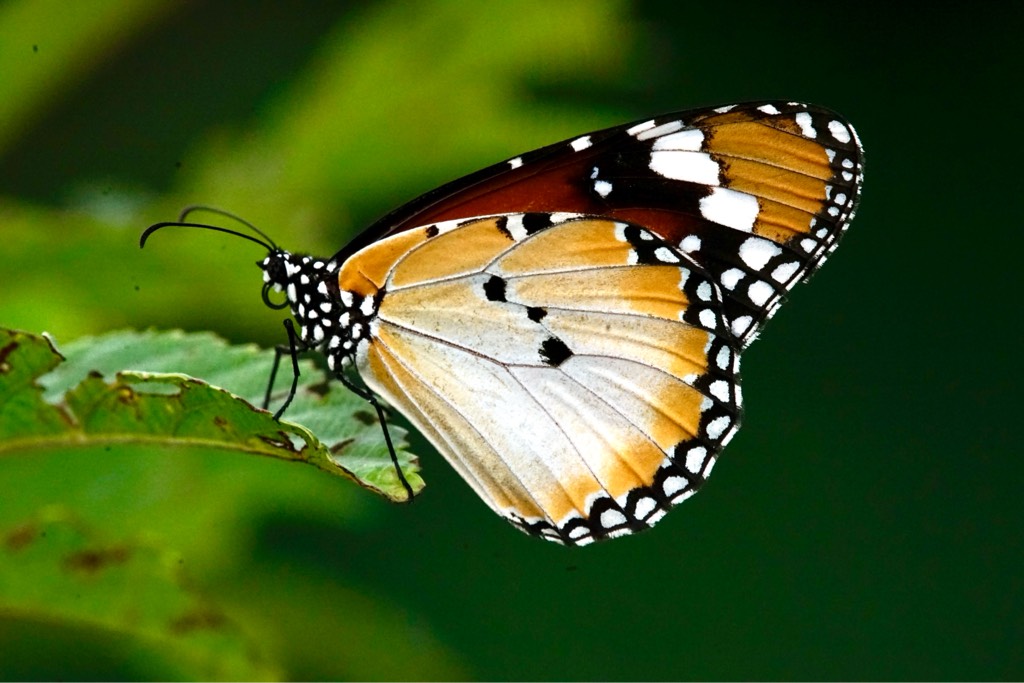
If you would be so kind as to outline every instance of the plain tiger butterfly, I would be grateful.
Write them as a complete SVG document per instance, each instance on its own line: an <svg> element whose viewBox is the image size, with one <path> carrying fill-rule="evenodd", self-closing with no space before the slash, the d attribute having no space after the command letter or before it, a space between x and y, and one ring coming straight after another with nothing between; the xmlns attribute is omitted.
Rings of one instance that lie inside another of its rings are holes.
<svg viewBox="0 0 1024 683"><path fill-rule="evenodd" d="M586 134L509 159L433 190L384 216L329 259L288 253L252 226L261 239L210 225L180 222L152 225L141 238L166 225L204 227L240 235L265 246L263 296L270 306L269 289L283 291L299 331L287 320L293 366L296 352L320 349L337 378L375 404L381 396L422 432L491 508L528 534L575 546L644 530L699 489L741 422L739 358L792 289L826 261L853 217L863 178L863 151L852 125L826 108L790 102L761 102L682 112ZM352 365L362 385L345 375Z"/></svg>

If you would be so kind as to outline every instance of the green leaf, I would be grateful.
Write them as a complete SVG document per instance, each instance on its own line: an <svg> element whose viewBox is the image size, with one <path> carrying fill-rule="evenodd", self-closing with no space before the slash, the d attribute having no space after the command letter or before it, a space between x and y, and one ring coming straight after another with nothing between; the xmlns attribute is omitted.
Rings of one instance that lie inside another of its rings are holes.
<svg viewBox="0 0 1024 683"><path fill-rule="evenodd" d="M10 330L0 330L0 455L37 448L85 446L114 443L160 444L170 446L211 447L308 463L333 474L342 475L395 501L404 501L408 496L395 471L377 420L365 418L368 412L363 400L323 382L323 376L309 361L301 363L301 383L287 414L289 420L275 421L270 413L252 405L263 397L272 356L254 346L231 347L211 334L187 335L181 332L119 332L79 340L66 346L67 362L48 338ZM415 492L423 489L416 458L405 449L403 429L390 427L403 473ZM179 373L183 370L210 378L208 382ZM300 424L304 420L315 426L318 436ZM291 377L282 377L279 386L287 386ZM232 387L230 392L213 384Z"/></svg>
<svg viewBox="0 0 1024 683"><path fill-rule="evenodd" d="M183 573L181 556L148 539L111 540L102 538L65 509L51 506L34 518L0 531L0 616L15 623L56 622L71 626L77 625L133 638L178 676L203 679L273 679L281 675L266 663L250 636L226 613L192 586Z"/></svg>

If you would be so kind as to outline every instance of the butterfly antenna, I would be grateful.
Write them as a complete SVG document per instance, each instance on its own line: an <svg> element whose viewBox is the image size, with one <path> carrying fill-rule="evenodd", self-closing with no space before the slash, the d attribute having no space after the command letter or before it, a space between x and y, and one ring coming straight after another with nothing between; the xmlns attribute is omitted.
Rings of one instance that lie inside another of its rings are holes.
<svg viewBox="0 0 1024 683"><path fill-rule="evenodd" d="M140 248L144 247L147 240L151 234L158 230L168 227L181 227L205 229L230 234L250 241L259 244L269 252L275 251L278 248L272 243L265 242L250 235L229 229L200 223L178 222L162 222L150 226L143 232L140 238Z"/></svg>
<svg viewBox="0 0 1024 683"><path fill-rule="evenodd" d="M272 239L264 232L253 224L249 222L237 215L225 210L210 206L197 204L187 206L179 213L178 222L185 222L190 214L199 211L205 211L234 221L244 226L261 237L268 243L276 249L278 248Z"/></svg>

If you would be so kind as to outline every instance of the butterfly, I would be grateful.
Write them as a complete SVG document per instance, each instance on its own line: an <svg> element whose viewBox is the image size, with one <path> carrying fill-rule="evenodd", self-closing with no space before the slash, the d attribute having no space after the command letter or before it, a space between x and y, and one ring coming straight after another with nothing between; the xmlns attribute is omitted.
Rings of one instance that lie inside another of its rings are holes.
<svg viewBox="0 0 1024 683"><path fill-rule="evenodd" d="M703 485L722 450L737 431L742 415L739 358L796 284L807 279L831 255L854 215L863 180L863 150L854 128L836 112L808 104L774 100L681 112L581 135L504 161L430 191L381 218L329 259L289 253L248 224L262 239L223 228L179 221L151 226L142 239L161 226L182 225L229 231L265 246L263 300L269 305L289 308L299 330L286 320L294 378L296 352L319 349L337 378L375 405L384 424L379 396L402 413L425 436L494 511L527 533L568 545L582 545L647 529ZM273 304L268 291L284 291L286 302Z"/></svg>

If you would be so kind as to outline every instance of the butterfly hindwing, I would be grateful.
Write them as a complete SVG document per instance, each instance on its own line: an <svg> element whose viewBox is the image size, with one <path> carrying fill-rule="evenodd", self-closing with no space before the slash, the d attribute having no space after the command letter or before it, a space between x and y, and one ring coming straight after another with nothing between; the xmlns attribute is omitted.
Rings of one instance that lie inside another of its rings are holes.
<svg viewBox="0 0 1024 683"><path fill-rule="evenodd" d="M370 387L401 410L435 445L490 506L524 530L572 545L646 528L699 487L739 421L738 353L724 319L720 291L703 269L653 233L633 224L596 217L541 214L510 214L420 227L385 239L351 257L342 267L340 282L353 282L352 272L377 283L376 306L368 337L357 348L357 366Z"/></svg>

